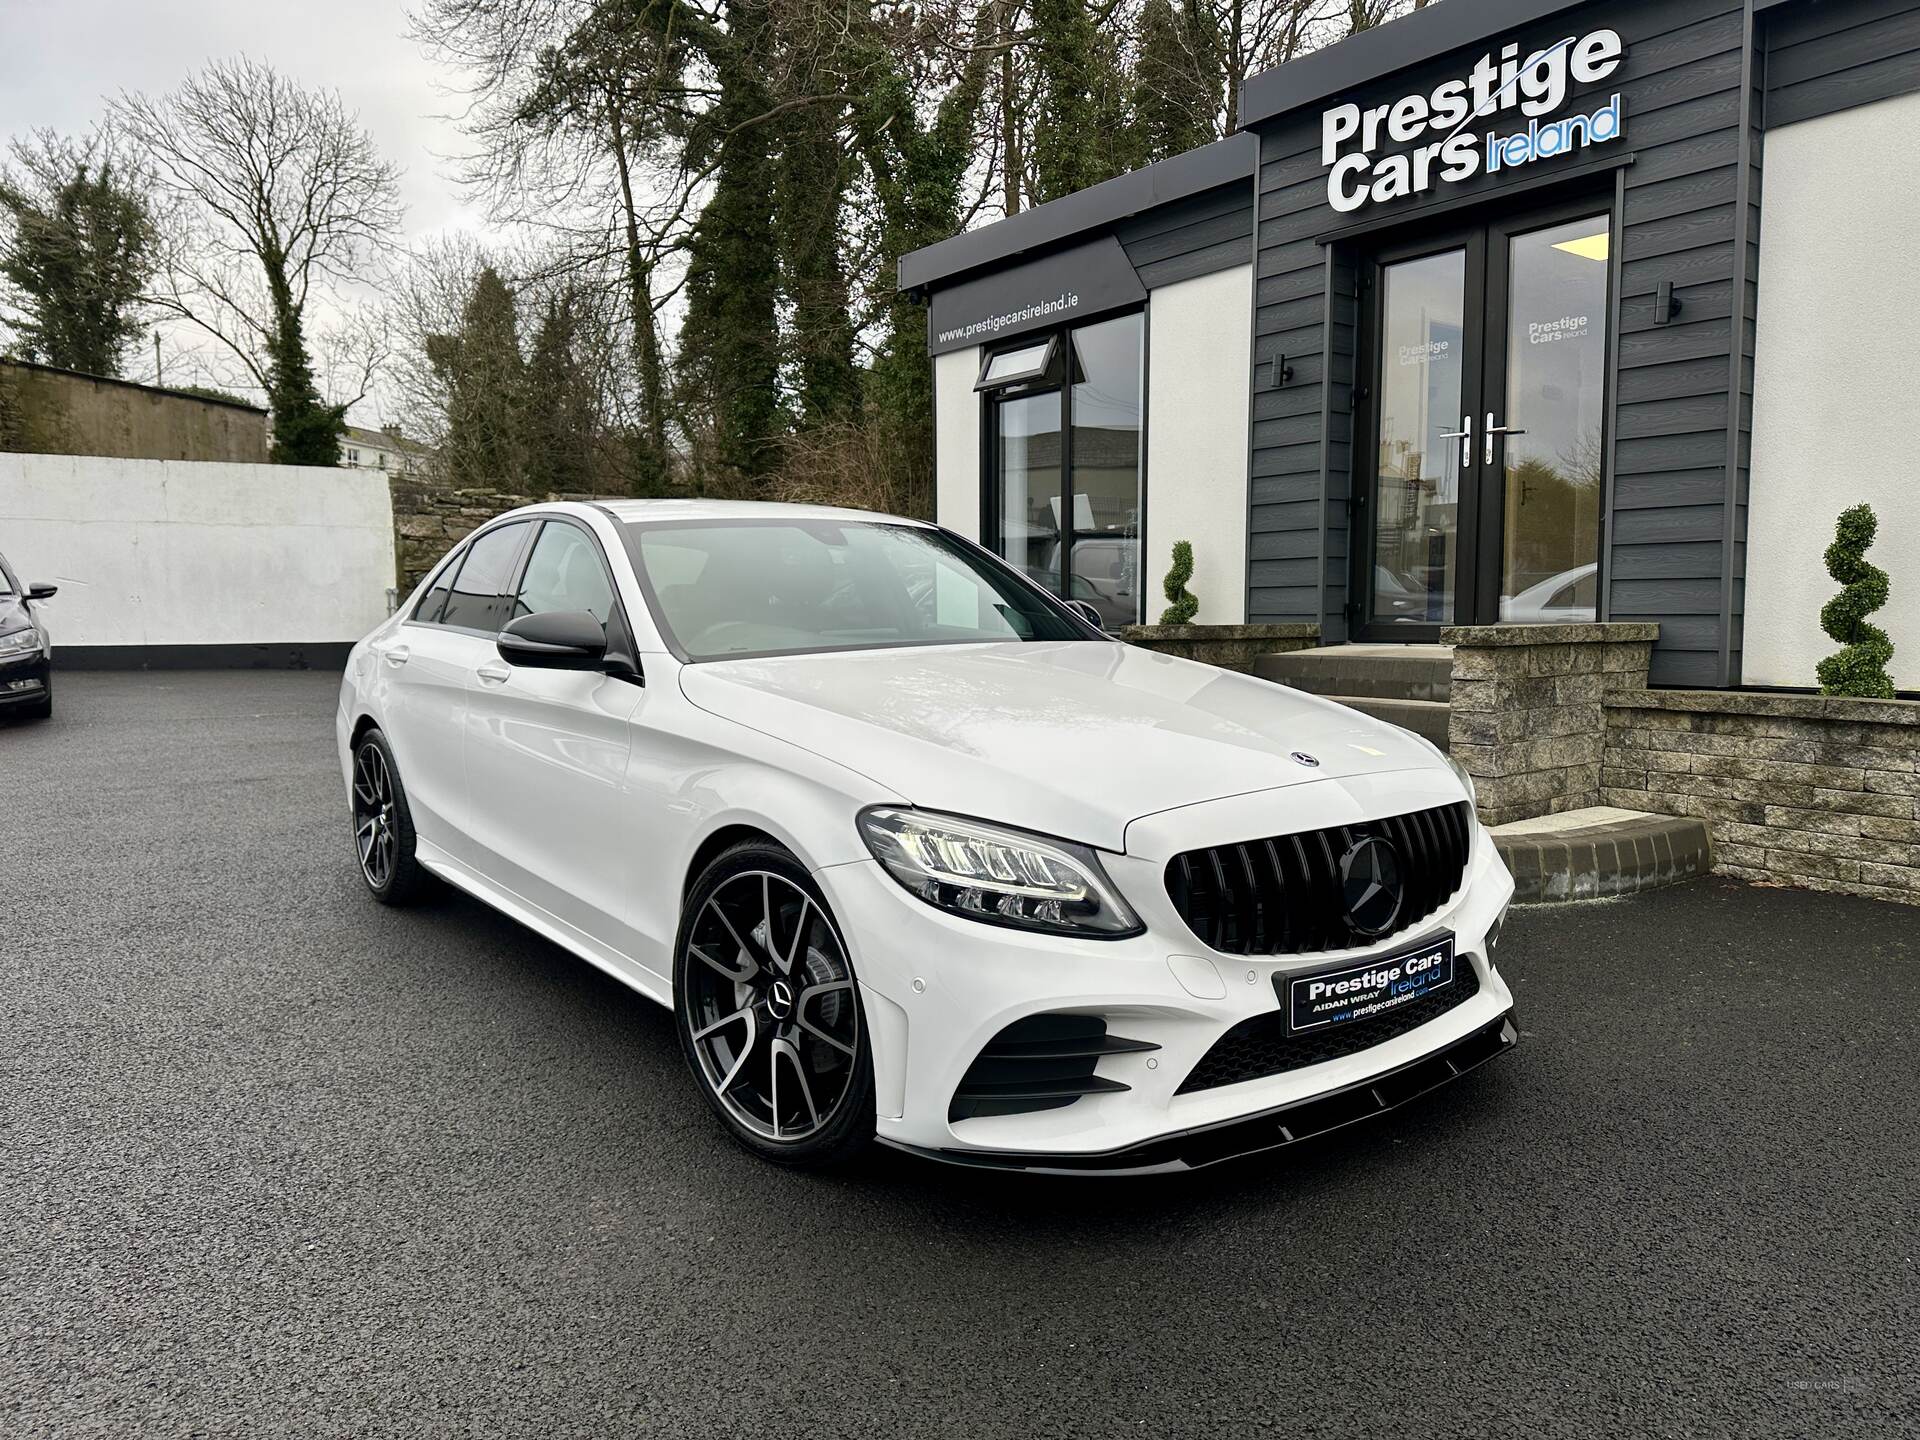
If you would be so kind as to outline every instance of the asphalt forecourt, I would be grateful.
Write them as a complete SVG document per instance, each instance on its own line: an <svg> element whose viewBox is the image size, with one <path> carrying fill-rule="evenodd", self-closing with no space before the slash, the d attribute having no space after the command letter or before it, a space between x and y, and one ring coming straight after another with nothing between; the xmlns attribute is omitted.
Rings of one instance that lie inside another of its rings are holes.
<svg viewBox="0 0 1920 1440"><path fill-rule="evenodd" d="M1501 944L1523 1031L1516 1052L1397 1112L1261 1159L1153 1181L1063 1180L963 1171L879 1152L850 1175L784 1174L730 1146L684 1073L668 1015L477 904L447 893L418 913L373 905L355 872L331 732L336 675L232 672L68 675L52 722L0 725L0 802L8 835L0 1003L0 1434L15 1435L958 1435L1892 1434L1920 1400L1920 1126L1915 1119L1913 1035L1920 1008L1920 926L1910 908L1706 880L1629 899L1515 912Z"/></svg>

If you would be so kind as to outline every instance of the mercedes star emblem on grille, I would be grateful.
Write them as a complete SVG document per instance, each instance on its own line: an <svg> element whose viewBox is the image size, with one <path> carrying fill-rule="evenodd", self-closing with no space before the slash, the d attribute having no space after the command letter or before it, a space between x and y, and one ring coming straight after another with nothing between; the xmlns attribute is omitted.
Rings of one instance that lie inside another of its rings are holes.
<svg viewBox="0 0 1920 1440"><path fill-rule="evenodd" d="M1291 753L1291 758L1300 765L1311 768L1317 768L1321 763L1317 757L1306 752L1296 751Z"/></svg>
<svg viewBox="0 0 1920 1440"><path fill-rule="evenodd" d="M1404 898L1402 871L1397 851L1390 841L1377 836L1360 838L1346 851L1340 861L1343 895L1351 928L1363 936L1375 938L1388 934L1398 921Z"/></svg>

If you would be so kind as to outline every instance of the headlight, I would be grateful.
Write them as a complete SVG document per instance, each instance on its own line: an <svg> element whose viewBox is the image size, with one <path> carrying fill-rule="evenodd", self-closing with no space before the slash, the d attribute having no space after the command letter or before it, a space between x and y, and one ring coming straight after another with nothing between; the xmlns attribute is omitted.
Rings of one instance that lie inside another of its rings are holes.
<svg viewBox="0 0 1920 1440"><path fill-rule="evenodd" d="M1097 938L1119 938L1139 933L1142 923L1107 879L1092 849L963 818L921 811L880 807L861 812L858 822L862 838L875 857L901 886L931 905L968 918L1032 931Z"/></svg>
<svg viewBox="0 0 1920 1440"><path fill-rule="evenodd" d="M40 643L38 632L32 627L0 635L0 657L11 657L38 650Z"/></svg>
<svg viewBox="0 0 1920 1440"><path fill-rule="evenodd" d="M1450 755L1442 755L1448 766L1461 782L1467 793L1469 800L1477 806L1477 794L1472 776L1459 761Z"/></svg>

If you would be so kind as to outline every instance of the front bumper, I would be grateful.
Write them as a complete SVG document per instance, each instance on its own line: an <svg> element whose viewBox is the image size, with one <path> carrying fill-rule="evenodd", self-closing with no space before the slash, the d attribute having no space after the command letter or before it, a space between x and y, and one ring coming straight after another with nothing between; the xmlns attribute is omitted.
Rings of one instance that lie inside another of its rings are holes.
<svg viewBox="0 0 1920 1440"><path fill-rule="evenodd" d="M1435 1055L1503 1032L1514 998L1493 964L1488 939L1512 897L1512 882L1486 834L1477 830L1465 881L1454 897L1419 925L1373 946L1302 956L1229 956L1202 946L1175 910L1163 883L1164 848L1216 842L1215 826L1246 823L1196 806L1138 854L1106 858L1109 873L1145 922L1145 934L1116 942L1030 935L946 914L905 893L874 861L853 862L816 871L859 976L874 1061L879 1139L890 1145L965 1163L1077 1172L1180 1168L1281 1143L1274 1118L1330 1096L1354 1095ZM1443 931L1454 936L1457 966L1471 967L1478 992L1427 1022L1360 1051L1258 1078L1180 1093L1180 1086L1219 1039L1241 1022L1279 1009L1273 978L1386 956ZM956 1114L952 1102L970 1065L1003 1029L1027 1017L1064 1014L1100 1016L1109 1033L1145 1046L1099 1057L1094 1073L1116 1087L1053 1108L1008 1114ZM1290 818L1305 829L1319 823L1301 786L1290 795ZM1325 1128L1328 1111L1310 1125L1302 1113L1286 1124L1293 1139Z"/></svg>
<svg viewBox="0 0 1920 1440"><path fill-rule="evenodd" d="M47 694L51 668L51 657L46 650L35 650L24 655L8 657L0 662L0 706L41 701Z"/></svg>
<svg viewBox="0 0 1920 1440"><path fill-rule="evenodd" d="M930 1158L974 1167L1053 1175L1140 1175L1184 1171L1283 1147L1394 1109L1503 1054L1518 1042L1515 1014L1511 1012L1423 1058L1345 1088L1251 1116L1162 1137L1115 1152L1042 1156L1027 1153L961 1149L929 1151L887 1140L894 1147Z"/></svg>

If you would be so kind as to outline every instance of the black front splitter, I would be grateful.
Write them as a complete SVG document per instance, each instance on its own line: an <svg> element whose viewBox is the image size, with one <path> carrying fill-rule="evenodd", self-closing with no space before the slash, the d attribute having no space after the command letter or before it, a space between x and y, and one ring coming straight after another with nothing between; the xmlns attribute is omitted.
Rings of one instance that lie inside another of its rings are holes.
<svg viewBox="0 0 1920 1440"><path fill-rule="evenodd" d="M883 1143L915 1155L957 1165L1049 1175L1145 1175L1190 1170L1283 1147L1395 1109L1514 1048L1519 1034L1512 1009L1503 1015L1438 1051L1352 1086L1252 1115L1172 1134L1113 1151L1077 1155L1011 1151L927 1149L881 1138Z"/></svg>

